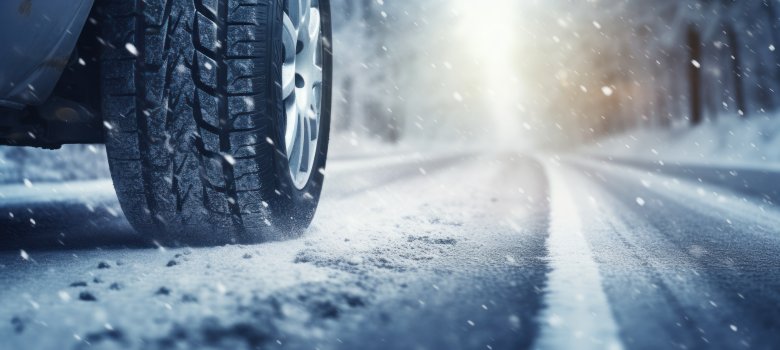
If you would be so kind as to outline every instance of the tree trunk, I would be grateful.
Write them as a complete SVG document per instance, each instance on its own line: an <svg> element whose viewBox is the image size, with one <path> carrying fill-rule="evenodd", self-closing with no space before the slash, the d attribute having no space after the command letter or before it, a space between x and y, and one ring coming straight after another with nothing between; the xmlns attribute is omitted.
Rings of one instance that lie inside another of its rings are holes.
<svg viewBox="0 0 780 350"><path fill-rule="evenodd" d="M701 43L699 35L695 28L689 27L687 36L690 58L688 65L690 94L690 121L692 125L696 125L702 122L702 102L700 62L701 62Z"/></svg>

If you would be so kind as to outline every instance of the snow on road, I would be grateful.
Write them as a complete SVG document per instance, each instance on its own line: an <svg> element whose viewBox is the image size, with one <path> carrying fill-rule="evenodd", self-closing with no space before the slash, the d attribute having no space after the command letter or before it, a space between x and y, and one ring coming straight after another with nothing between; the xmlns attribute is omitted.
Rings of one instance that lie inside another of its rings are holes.
<svg viewBox="0 0 780 350"><path fill-rule="evenodd" d="M771 272L780 267L780 228L773 202L755 193L764 183L750 182L752 191L744 191L749 177L703 176L707 170L653 169L568 156L544 166L534 158L515 154L440 154L436 155L400 154L339 159L331 163L321 205L313 226L300 238L287 241L214 247L162 248L131 232L105 182L2 187L0 205L0 285L0 348L159 348L182 347L325 349L358 348L418 349L599 348L771 348L780 335L780 278Z"/></svg>
<svg viewBox="0 0 780 350"><path fill-rule="evenodd" d="M502 347L530 341L534 332L533 317L544 271L542 261L532 257L543 247L543 229L523 229L517 232L501 220L509 217L526 222L535 210L528 198L543 198L544 187L532 189L518 201L519 194L503 194L500 188L490 188L504 168L521 173L514 181L530 176L543 178L532 161L512 158L522 165L519 170L495 160L449 155L435 158L413 157L413 161L381 163L364 160L363 165L334 166L334 179L326 188L323 202L313 227L301 239L250 246L162 249L139 239L118 245L90 245L25 247L29 260L20 259L18 249L3 253L0 282L11 287L0 293L0 310L9 323L0 324L0 333L10 335L8 347L53 347L57 344L146 347L166 347L172 344L251 347L278 344L293 348L339 348L345 344L383 343L385 347L413 347L421 343L430 347L467 348L490 345ZM114 232L82 232L81 242ZM518 293L526 295L523 309L514 309ZM76 201L56 204L73 210L84 206ZM62 226L79 226L61 215ZM80 235L78 229L69 231L69 236ZM54 226L49 234L59 237Z"/></svg>
<svg viewBox="0 0 780 350"><path fill-rule="evenodd" d="M604 278L603 282L624 343L629 347L644 347L654 343L656 347L694 348L772 348L777 344L780 315L780 295L775 292L780 286L780 278L773 272L780 264L780 226L766 223L780 219L780 213L768 209L760 196L736 195L738 191L751 183L740 177L718 178L715 185L702 180L697 172L705 171L696 166L690 167L698 171L674 172L674 176L664 173L664 167L650 170L577 157L567 157L564 162L582 179L577 205L584 220L585 234ZM764 176L777 178L778 174L768 173Z"/></svg>

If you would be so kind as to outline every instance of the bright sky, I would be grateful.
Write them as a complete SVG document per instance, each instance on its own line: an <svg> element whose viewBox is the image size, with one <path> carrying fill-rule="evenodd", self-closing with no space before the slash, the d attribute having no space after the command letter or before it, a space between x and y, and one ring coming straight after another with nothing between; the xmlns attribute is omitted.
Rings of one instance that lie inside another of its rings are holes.
<svg viewBox="0 0 780 350"><path fill-rule="evenodd" d="M518 69L523 63L523 53L518 49L529 46L522 41L532 40L524 29L527 19L524 15L526 6L537 7L536 1L496 0L485 1L463 0L455 0L452 9L458 22L454 34L459 42L463 43L462 53L472 56L479 64L483 96L490 106L490 118L495 139L504 148L525 148L533 144L531 125L523 92L525 85Z"/></svg>

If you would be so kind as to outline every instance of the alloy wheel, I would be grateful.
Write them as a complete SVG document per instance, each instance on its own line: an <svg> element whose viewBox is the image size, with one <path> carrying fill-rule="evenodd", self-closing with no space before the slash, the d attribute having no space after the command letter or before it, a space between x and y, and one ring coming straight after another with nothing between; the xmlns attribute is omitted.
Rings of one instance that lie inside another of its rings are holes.
<svg viewBox="0 0 780 350"><path fill-rule="evenodd" d="M285 132L284 137L290 174L296 188L303 189L306 185L311 174L318 143L321 111L323 74L321 19L318 0L286 0L283 18L283 41L284 53L282 69L282 94L284 101Z"/></svg>

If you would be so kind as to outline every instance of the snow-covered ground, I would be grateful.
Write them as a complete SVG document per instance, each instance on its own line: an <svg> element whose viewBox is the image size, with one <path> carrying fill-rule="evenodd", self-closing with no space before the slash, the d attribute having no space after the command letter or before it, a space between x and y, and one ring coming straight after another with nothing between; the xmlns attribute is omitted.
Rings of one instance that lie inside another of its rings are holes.
<svg viewBox="0 0 780 350"><path fill-rule="evenodd" d="M101 145L65 145L59 150L50 150L28 147L22 147L0 146L0 184L21 184L26 179L32 182L54 182L87 180L108 178L110 176L105 153L105 147Z"/></svg>
<svg viewBox="0 0 780 350"><path fill-rule="evenodd" d="M780 168L780 115L760 115L741 120L732 116L726 116L714 121L706 121L695 127L684 125L677 126L670 129L660 128L634 129L621 134L603 139L582 148L585 153L621 159L643 160L651 162L659 162L727 166L751 168Z"/></svg>
<svg viewBox="0 0 780 350"><path fill-rule="evenodd" d="M94 180L110 178L104 145L64 145L60 150L50 150L27 147L0 146L0 185L14 185L34 183ZM454 150L462 151L466 149L476 148L453 143L429 142L422 140L392 143L350 132L342 132L331 136L329 147L329 160L346 160L360 158L380 158L391 156L403 158L442 155L450 153Z"/></svg>
<svg viewBox="0 0 780 350"><path fill-rule="evenodd" d="M120 212L109 181L0 186L7 196L0 200L0 286L0 349L98 348L351 349L472 349L771 348L778 342L778 276L772 272L780 256L779 211L765 205L764 195L777 186L770 180L751 184L761 195L746 193L745 176L729 176L710 184L701 172L673 176L579 156L543 157L492 153L441 158L400 154L334 159L329 168L323 199L312 227L298 239L260 244L161 249L134 233Z"/></svg>

